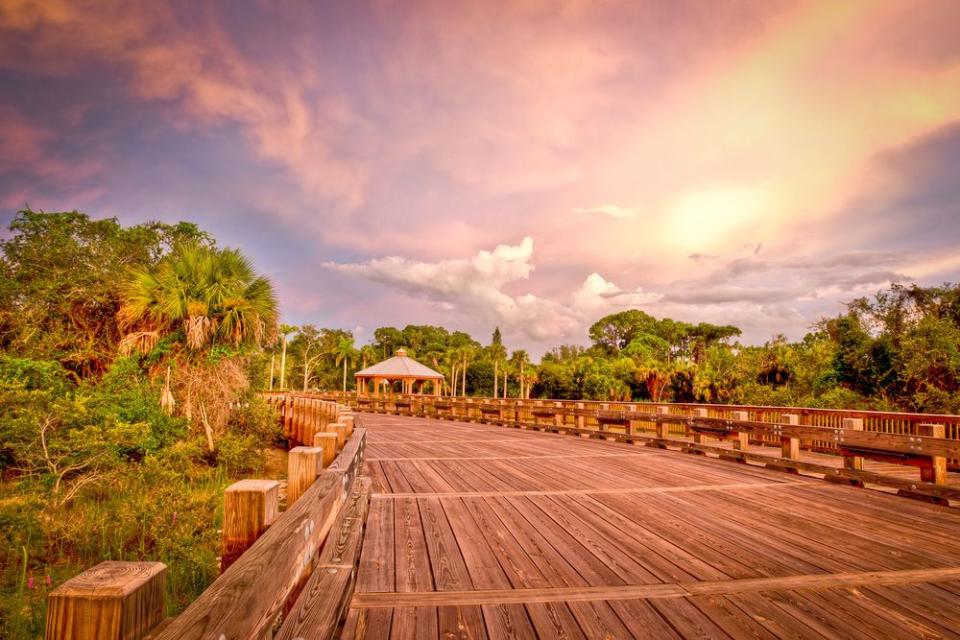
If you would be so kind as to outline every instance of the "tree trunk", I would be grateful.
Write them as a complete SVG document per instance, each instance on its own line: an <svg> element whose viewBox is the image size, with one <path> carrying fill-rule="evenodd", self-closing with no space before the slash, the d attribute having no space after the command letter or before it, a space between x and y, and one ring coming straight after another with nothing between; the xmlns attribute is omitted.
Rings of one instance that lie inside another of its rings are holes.
<svg viewBox="0 0 960 640"><path fill-rule="evenodd" d="M286 359L287 343L287 336L283 335L282 347L280 379L280 390L283 391L286 389L285 384Z"/></svg>
<svg viewBox="0 0 960 640"><path fill-rule="evenodd" d="M463 362L462 378L461 391L461 395L466 398L466 374L468 362L466 355L464 353Z"/></svg>
<svg viewBox="0 0 960 640"><path fill-rule="evenodd" d="M274 375L275 357L276 355L274 351L271 355L270 372L269 381L269 385L268 390L273 391Z"/></svg>
<svg viewBox="0 0 960 640"><path fill-rule="evenodd" d="M343 386L342 391L346 394L347 374L347 361L346 356L343 361Z"/></svg>
<svg viewBox="0 0 960 640"><path fill-rule="evenodd" d="M495 365L494 372L493 396L494 398L498 397L498 360L495 360L494 365Z"/></svg>
<svg viewBox="0 0 960 640"><path fill-rule="evenodd" d="M204 404L200 403L198 406L202 424L204 428L209 450L212 454L215 450L215 446L213 436L213 431L211 426L209 423L208 415Z"/></svg>
<svg viewBox="0 0 960 640"><path fill-rule="evenodd" d="M458 380L457 373L457 368L455 364L451 368L451 397L456 397L457 393L457 384Z"/></svg>
<svg viewBox="0 0 960 640"><path fill-rule="evenodd" d="M525 363L521 360L520 366L519 383L520 388L519 392L519 396L521 399L525 398L525 390L524 367Z"/></svg>

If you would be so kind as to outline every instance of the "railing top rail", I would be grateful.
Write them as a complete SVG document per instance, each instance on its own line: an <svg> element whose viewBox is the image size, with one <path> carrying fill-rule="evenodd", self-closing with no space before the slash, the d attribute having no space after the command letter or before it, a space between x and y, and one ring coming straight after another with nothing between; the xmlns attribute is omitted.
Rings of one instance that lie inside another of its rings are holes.
<svg viewBox="0 0 960 640"><path fill-rule="evenodd" d="M685 408L702 408L729 411L739 410L781 412L787 413L796 412L807 414L830 414L840 416L852 415L875 418L905 419L910 421L933 420L960 422L960 415L950 414L922 413L899 411L889 411L854 409L844 409L796 406L701 403L684 402L680 403L665 402L614 400L578 400L547 398L520 399L516 398L498 398L487 396L475 396L459 397L400 394L393 394L392 399L421 398L425 400L446 402L466 400L481 401L506 401L512 403L558 402L565 403L582 403L586 405L620 404L627 405L680 407ZM290 395L321 396L329 396L344 397L344 392L337 391L291 392L285 392ZM346 397L356 397L355 392L347 392ZM373 399L375 396L365 396Z"/></svg>

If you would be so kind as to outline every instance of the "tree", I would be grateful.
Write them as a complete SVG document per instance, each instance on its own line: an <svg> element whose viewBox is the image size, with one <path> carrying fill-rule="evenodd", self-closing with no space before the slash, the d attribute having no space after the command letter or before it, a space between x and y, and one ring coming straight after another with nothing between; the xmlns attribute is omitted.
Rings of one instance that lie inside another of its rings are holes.
<svg viewBox="0 0 960 640"><path fill-rule="evenodd" d="M626 346L641 332L651 332L656 322L655 318L639 310L628 310L606 316L594 323L589 329L589 335L595 346L608 353L617 353Z"/></svg>
<svg viewBox="0 0 960 640"><path fill-rule="evenodd" d="M362 362L361 368L365 369L369 364L377 359L377 350L371 345L365 345L359 349L359 356Z"/></svg>
<svg viewBox="0 0 960 640"><path fill-rule="evenodd" d="M496 327L492 335L491 344L489 348L490 357L494 364L493 387L493 396L497 398L498 392L498 376L500 364L506 357L506 350L502 342L502 336L499 327ZM504 381L504 386L507 384Z"/></svg>
<svg viewBox="0 0 960 640"><path fill-rule="evenodd" d="M354 338L351 336L342 338L339 340L333 352L335 356L335 364L339 366L342 362L343 368L342 391L346 393L347 387L347 372L348 362L355 363L358 353L354 346Z"/></svg>
<svg viewBox="0 0 960 640"><path fill-rule="evenodd" d="M288 337L290 334L298 331L297 326L286 324L281 324L279 328L279 332L282 342L282 348L280 368L280 390L282 391L286 390L285 382L286 364Z"/></svg>
<svg viewBox="0 0 960 640"><path fill-rule="evenodd" d="M18 212L10 225L10 239L0 241L0 347L28 357L56 360L77 379L102 376L116 356L121 333L116 319L121 303L121 287L131 269L150 269L180 243L193 242L206 246L214 244L209 236L190 223L168 224L150 223L123 228L114 218L95 220L80 212L44 213L25 209Z"/></svg>
<svg viewBox="0 0 960 640"><path fill-rule="evenodd" d="M277 317L277 304L271 283L264 277L256 275L250 263L236 250L211 248L195 243L179 245L173 254L162 260L156 268L134 270L121 289L122 305L118 313L121 329L128 331L120 345L121 351L128 353L136 349L145 353L155 346L160 336L181 330L187 349L201 350L214 344L263 346L273 333Z"/></svg>
<svg viewBox="0 0 960 640"><path fill-rule="evenodd" d="M510 361L516 373L519 387L518 398L525 398L525 371L526 365L530 363L529 356L525 350L516 350L511 355Z"/></svg>
<svg viewBox="0 0 960 640"><path fill-rule="evenodd" d="M120 328L126 332L118 346L122 354L149 354L163 341L174 348L181 365L177 371L178 383L185 398L184 413L188 421L194 422L194 407L204 429L210 453L215 450L214 431L225 425L232 404L249 383L245 369L244 355L261 347L273 339L277 320L277 306L272 286L266 278L257 275L248 261L236 250L215 248L196 243L181 244L154 267L135 269L121 287L121 307L117 314ZM213 362L208 356L215 355Z"/></svg>
<svg viewBox="0 0 960 640"><path fill-rule="evenodd" d="M317 329L312 325L305 325L300 328L297 338L303 372L303 382L302 389L305 393L308 389L310 377L315 365L328 355L324 350L323 337L323 333Z"/></svg>

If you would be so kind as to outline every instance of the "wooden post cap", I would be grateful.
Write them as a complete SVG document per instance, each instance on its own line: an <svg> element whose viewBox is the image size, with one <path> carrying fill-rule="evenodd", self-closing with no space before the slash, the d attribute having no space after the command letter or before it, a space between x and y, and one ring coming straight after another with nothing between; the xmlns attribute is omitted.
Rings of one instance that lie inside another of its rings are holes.
<svg viewBox="0 0 960 640"><path fill-rule="evenodd" d="M917 435L921 436L939 438L946 438L946 430L945 425L941 424L925 423L917 424Z"/></svg>
<svg viewBox="0 0 960 640"><path fill-rule="evenodd" d="M291 507L294 503L315 481L320 470L323 451L321 448L300 446L290 450L288 456L287 510Z"/></svg>
<svg viewBox="0 0 960 640"><path fill-rule="evenodd" d="M330 466L336 457L337 434L329 432L321 432L314 435L314 447L323 449L322 462L322 468L326 468Z"/></svg>
<svg viewBox="0 0 960 640"><path fill-rule="evenodd" d="M162 562L148 562L104 561L65 582L49 594L45 636L47 640L138 640L143 637L164 618L166 567Z"/></svg>
<svg viewBox="0 0 960 640"><path fill-rule="evenodd" d="M332 425L332 429L337 438L337 449L338 451L343 448L346 440L346 424L338 420L337 422Z"/></svg>
<svg viewBox="0 0 960 640"><path fill-rule="evenodd" d="M275 480L245 479L234 483L225 490L224 499L224 512L221 547L221 571L225 570L256 541L277 517L279 513L279 482Z"/></svg>
<svg viewBox="0 0 960 640"><path fill-rule="evenodd" d="M694 417L704 418L708 417L708 410L705 408L694 408L693 413Z"/></svg>

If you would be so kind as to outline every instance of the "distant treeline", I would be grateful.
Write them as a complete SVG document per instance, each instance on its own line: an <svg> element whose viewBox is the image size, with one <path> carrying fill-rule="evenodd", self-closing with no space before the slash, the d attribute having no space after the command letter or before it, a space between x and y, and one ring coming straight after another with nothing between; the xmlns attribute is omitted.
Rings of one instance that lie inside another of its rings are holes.
<svg viewBox="0 0 960 640"><path fill-rule="evenodd" d="M486 345L466 333L428 325L377 328L370 343L357 348L349 331L285 326L282 339L273 362L271 379L278 388L282 370L285 388L353 389L352 372L392 355L398 347L446 376L445 392L460 395L579 399L642 400L873 409L953 413L960 412L960 286L949 284L933 287L894 285L870 298L859 298L848 303L846 313L822 320L796 343L779 336L761 346L742 345L737 339L742 333L738 327L658 319L640 310L629 310L601 317L589 329L590 346L562 345L545 354L540 363L532 363L527 351L507 349L497 328Z"/></svg>

